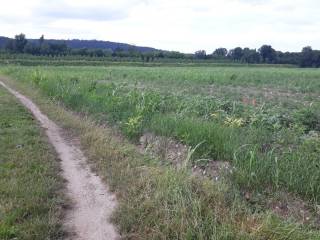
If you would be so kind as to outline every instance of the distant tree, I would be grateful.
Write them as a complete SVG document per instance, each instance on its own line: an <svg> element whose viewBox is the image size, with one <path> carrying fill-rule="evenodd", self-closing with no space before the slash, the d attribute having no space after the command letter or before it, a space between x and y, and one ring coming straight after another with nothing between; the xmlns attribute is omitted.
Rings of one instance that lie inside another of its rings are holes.
<svg viewBox="0 0 320 240"><path fill-rule="evenodd" d="M316 51L314 51L314 65L312 66L319 68L320 66L320 51L318 50Z"/></svg>
<svg viewBox="0 0 320 240"><path fill-rule="evenodd" d="M66 41L60 40L45 40L43 35L36 41L28 41L23 33L17 35L12 39L0 38L1 52L6 51L10 53L23 53L37 55L49 55L53 56L70 54L75 55L101 57L128 57L137 58L141 57L142 60L147 62L162 58L191 60L196 59L231 59L235 61L247 63L256 63L293 64L303 67L320 67L320 51L314 50L309 46L303 48L301 52L285 52L277 51L269 45L263 45L259 50L239 47L232 49L228 52L226 48L218 48L211 54L207 55L205 50L201 50L197 51L193 54L186 54L175 51L163 51L150 48L144 48L126 44L114 43L108 43L101 41L91 40L93 41L72 40L68 41L68 46Z"/></svg>
<svg viewBox="0 0 320 240"><path fill-rule="evenodd" d="M277 51L277 63L282 64L290 64L299 65L301 62L301 53L293 52L285 52Z"/></svg>
<svg viewBox="0 0 320 240"><path fill-rule="evenodd" d="M56 43L58 44L51 43L47 44L49 45L49 50L48 48L49 55L56 56L62 55L66 55L68 51L68 48L65 42L63 43Z"/></svg>
<svg viewBox="0 0 320 240"><path fill-rule="evenodd" d="M6 44L5 49L10 52L15 53L23 53L24 51L25 45L26 45L28 41L26 40L25 35L21 33L22 34L17 35L16 34L14 39L9 39Z"/></svg>
<svg viewBox="0 0 320 240"><path fill-rule="evenodd" d="M105 56L105 52L101 49L81 49L86 51L82 52L83 57L84 56L97 57L103 57Z"/></svg>
<svg viewBox="0 0 320 240"><path fill-rule="evenodd" d="M105 56L111 57L113 52L112 49L107 49L103 50Z"/></svg>
<svg viewBox="0 0 320 240"><path fill-rule="evenodd" d="M243 56L243 49L240 47L238 47L234 49L234 59L238 60L242 60L241 59Z"/></svg>
<svg viewBox="0 0 320 240"><path fill-rule="evenodd" d="M241 61L241 60L243 56L243 49L240 47L238 47L229 51L228 56L230 58L234 61Z"/></svg>
<svg viewBox="0 0 320 240"><path fill-rule="evenodd" d="M271 47L273 46L267 45L263 45L259 50L259 52L261 56L263 62L266 63L274 63L276 60L276 51Z"/></svg>
<svg viewBox="0 0 320 240"><path fill-rule="evenodd" d="M95 56L99 57L103 57L104 55L104 53L102 49L95 49Z"/></svg>
<svg viewBox="0 0 320 240"><path fill-rule="evenodd" d="M185 54L175 51L165 51L167 52L163 52L164 56L165 57L173 59L181 59L185 58Z"/></svg>
<svg viewBox="0 0 320 240"><path fill-rule="evenodd" d="M128 56L128 52L126 52L123 48L117 47L113 52L112 56L115 57L124 57Z"/></svg>
<svg viewBox="0 0 320 240"><path fill-rule="evenodd" d="M136 47L132 47L134 46L130 47L129 47L128 51L128 55L131 57L138 57L139 56L139 52Z"/></svg>
<svg viewBox="0 0 320 240"><path fill-rule="evenodd" d="M15 46L15 51L18 53L23 53L25 47L28 41L27 40L25 36L26 35L22 33L20 34L15 36L14 44Z"/></svg>
<svg viewBox="0 0 320 240"><path fill-rule="evenodd" d="M158 58L164 58L165 56L163 51L158 51L155 53L155 57Z"/></svg>
<svg viewBox="0 0 320 240"><path fill-rule="evenodd" d="M79 48L81 49L74 50L75 55L86 56L88 55L88 49L86 48Z"/></svg>
<svg viewBox="0 0 320 240"><path fill-rule="evenodd" d="M44 42L40 47L40 54L43 55L49 55L50 53L50 47L48 43Z"/></svg>
<svg viewBox="0 0 320 240"><path fill-rule="evenodd" d="M29 42L25 45L23 52L29 54L35 55L39 55L40 53L40 47L33 43Z"/></svg>
<svg viewBox="0 0 320 240"><path fill-rule="evenodd" d="M144 52L142 53L141 54L141 60L147 62L154 61L156 53L154 52Z"/></svg>
<svg viewBox="0 0 320 240"><path fill-rule="evenodd" d="M39 37L39 43L40 49L41 47L44 43L45 39L44 41L44 35L41 35L40 39Z"/></svg>
<svg viewBox="0 0 320 240"><path fill-rule="evenodd" d="M300 64L298 64L302 67L320 67L320 51L316 51L314 50L309 46L303 48L301 53Z"/></svg>
<svg viewBox="0 0 320 240"><path fill-rule="evenodd" d="M213 52L213 56L222 57L226 57L228 53L228 50L225 48L218 48Z"/></svg>
<svg viewBox="0 0 320 240"><path fill-rule="evenodd" d="M259 63L260 61L260 54L255 50L257 49L253 49L245 48L243 50L242 62L251 63Z"/></svg>
<svg viewBox="0 0 320 240"><path fill-rule="evenodd" d="M196 51L194 55L195 55L195 58L200 59L205 59L206 57L206 51L204 50L200 50Z"/></svg>
<svg viewBox="0 0 320 240"><path fill-rule="evenodd" d="M15 52L15 43L13 39L8 39L8 40L5 45L5 50L12 53Z"/></svg>

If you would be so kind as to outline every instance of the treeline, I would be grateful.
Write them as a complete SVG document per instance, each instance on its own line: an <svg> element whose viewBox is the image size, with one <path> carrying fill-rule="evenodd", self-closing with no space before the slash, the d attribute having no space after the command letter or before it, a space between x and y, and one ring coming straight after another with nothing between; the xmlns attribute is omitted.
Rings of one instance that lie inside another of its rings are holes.
<svg viewBox="0 0 320 240"><path fill-rule="evenodd" d="M8 53L17 54L27 54L43 56L59 56L74 55L78 56L101 57L109 57L132 58L141 58L141 60L149 62L154 60L156 58L161 58L184 59L187 55L182 53L171 51L163 51L145 47L139 47L131 46L127 44L118 44L121 45L126 46L126 48L116 47L115 49L95 48L70 48L67 43L70 40L63 41L59 41L45 40L43 34L39 39L35 41L34 39L30 40L26 38L25 34L21 33L21 34L15 36L14 39L7 39L4 45L4 51ZM101 46L102 41L98 41Z"/></svg>
<svg viewBox="0 0 320 240"><path fill-rule="evenodd" d="M53 56L60 55L66 55L70 53L68 48L65 42L60 44L55 44L46 42L43 35L40 37L37 43L33 42L27 40L25 35L21 33L22 34L16 35L14 39L8 39L6 43L4 48L6 52L18 54L23 54L23 53L35 55L49 55Z"/></svg>
<svg viewBox="0 0 320 240"><path fill-rule="evenodd" d="M261 63L268 64L291 64L298 65L301 67L320 67L320 50L314 50L309 46L303 48L301 52L285 52L277 51L269 45L263 45L258 50L254 49L244 48L239 47L229 50L225 48L219 48L215 50L212 54L207 55L204 50L200 50L195 53L195 58L200 59L217 59L215 60L223 59L227 60L228 59L235 62L257 64Z"/></svg>
<svg viewBox="0 0 320 240"><path fill-rule="evenodd" d="M130 58L139 58L144 62L151 62L157 59L175 59L200 60L225 61L242 63L257 64L261 63L268 64L291 64L298 65L301 67L320 67L320 51L314 50L310 47L304 47L301 52L286 52L276 51L271 45L264 45L258 49L243 48L239 47L229 50L225 48L217 48L212 54L207 54L205 50L201 50L197 51L193 54L186 54L174 51L151 50L149 51L139 49L133 46L125 49L119 47L114 49L88 48L69 48L66 41L56 43L45 40L43 35L37 40L28 41L24 34L19 34L13 39L8 39L4 47L4 51L15 54L27 54L43 56L64 56L68 55L96 57L107 57Z"/></svg>

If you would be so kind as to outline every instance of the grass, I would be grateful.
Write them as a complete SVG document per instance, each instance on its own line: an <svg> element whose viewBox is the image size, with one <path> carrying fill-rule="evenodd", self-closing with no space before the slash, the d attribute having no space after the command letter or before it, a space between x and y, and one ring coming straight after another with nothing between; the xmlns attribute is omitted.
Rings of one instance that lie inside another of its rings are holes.
<svg viewBox="0 0 320 240"><path fill-rule="evenodd" d="M6 240L13 239L28 239L32 240L55 239L62 239L63 233L61 226L62 206L65 202L62 192L63 186L62 180L59 176L59 168L57 160L53 150L48 143L37 123L29 112L1 87L0 90L0 239Z"/></svg>
<svg viewBox="0 0 320 240"><path fill-rule="evenodd" d="M11 64L17 64L23 66L49 66L104 66L117 65L125 66L123 65L130 66L187 66L191 67L196 66L229 66L231 65L237 67L248 66L249 64L240 63L234 62L230 60L222 60L213 59L215 60L186 59L156 58L149 62L146 62L141 59L141 57L113 57L109 56L103 57L71 55L63 56L37 56L26 54L16 54L0 52L0 63L4 65ZM281 67L294 67L294 65L286 64L250 64L250 66Z"/></svg>
<svg viewBox="0 0 320 240"><path fill-rule="evenodd" d="M119 203L118 207L113 217L113 221L118 225L124 239L241 239L245 240L249 239L319 239L319 232L290 220L284 221L268 211L254 212L242 198L239 191L231 185L221 182L215 183L207 179L200 179L191 175L189 169L178 171L169 166L163 166L156 160L139 154L134 146L125 140L121 139L110 129L97 125L92 117L88 116L82 117L71 114L62 107L57 106L55 101L49 101L47 97L37 90L21 82L10 80L8 83L32 98L49 117L74 134L78 135L85 152L94 169L106 180L112 191L116 192Z"/></svg>
<svg viewBox="0 0 320 240"><path fill-rule="evenodd" d="M196 67L192 68L182 67L78 67L13 67L2 67L2 72L33 85L38 88L51 99L57 100L73 111L90 114L99 122L108 122L119 127L126 136L135 142L145 130L174 138L192 147L202 143L196 150L193 159L202 158L227 161L231 162L237 170L233 176L236 184L241 187L260 192L267 188L288 191L299 194L307 200L317 204L320 198L319 157L319 137L312 137L319 134L320 111L319 96L320 84L319 80L320 74L318 70L310 69L247 67Z"/></svg>

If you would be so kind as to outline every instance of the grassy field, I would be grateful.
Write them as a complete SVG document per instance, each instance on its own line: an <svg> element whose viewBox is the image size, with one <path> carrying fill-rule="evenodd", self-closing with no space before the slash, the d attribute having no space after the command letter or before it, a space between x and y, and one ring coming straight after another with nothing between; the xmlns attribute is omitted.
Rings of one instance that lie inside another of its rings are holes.
<svg viewBox="0 0 320 240"><path fill-rule="evenodd" d="M16 99L0 87L0 239L6 240L13 239L24 239L37 240L50 239L62 239L63 235L61 228L61 220L62 214L61 207L65 200L61 191L63 188L62 181L59 177L59 170L58 163L53 150L48 144L46 139L31 114L26 111L24 107L19 104Z"/></svg>
<svg viewBox="0 0 320 240"><path fill-rule="evenodd" d="M38 56L26 54L22 54L4 53L0 51L0 65L6 65L15 64L25 66L94 66L161 66L231 66L240 67L248 65L244 63L235 62L231 60L217 59L210 59L212 60L204 59L186 59L164 58L155 58L151 61L145 61L140 58L142 57L114 57L108 56L104 57L84 56L75 55L59 56ZM295 67L294 65L286 64L250 64L250 66L278 67Z"/></svg>
<svg viewBox="0 0 320 240"><path fill-rule="evenodd" d="M52 100L61 102L68 108L76 112L91 116L97 124L107 122L118 127L131 141L136 142L144 132L152 132L158 135L171 137L194 148L198 146L192 156L191 165L198 164L200 158L202 166L212 160L230 162L234 168L231 178L232 184L219 183L215 184L205 180L200 181L191 177L188 171L177 171L169 167L161 166L153 160L142 158L125 149L103 145L91 146L89 142L97 137L89 134L91 139L86 139L96 159L103 159L107 162L98 163L101 172L108 177L114 189L119 189L123 199L115 218L123 233L134 234L139 239L313 239L319 239L319 233L310 225L297 225L293 219L282 220L272 214L258 204L246 203L241 193L245 191L253 192L255 196L277 195L280 191L290 194L297 194L316 208L320 198L320 175L319 164L320 143L319 139L320 103L320 71L308 69L250 67L127 67L27 67L8 66L0 68L1 72L37 89ZM126 184L131 185L131 189L127 189ZM103 147L108 148L101 153ZM108 155L103 157L98 154Z"/></svg>

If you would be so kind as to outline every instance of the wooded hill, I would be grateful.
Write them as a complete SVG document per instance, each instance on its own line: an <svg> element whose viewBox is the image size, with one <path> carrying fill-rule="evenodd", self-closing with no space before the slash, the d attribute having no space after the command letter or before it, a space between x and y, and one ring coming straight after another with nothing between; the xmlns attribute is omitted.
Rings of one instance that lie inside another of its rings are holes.
<svg viewBox="0 0 320 240"><path fill-rule="evenodd" d="M119 49L128 50L133 49L139 52L147 52L156 51L157 49L149 47L139 46L123 43L107 41L95 40L80 40L78 39L66 40L46 39L46 42L50 44L61 44L65 43L66 44L68 48L75 49L81 49L85 48L90 49L96 49L109 50L116 51L114 50ZM0 48L4 48L9 40L13 38L11 38L0 36ZM29 42L34 43L38 43L39 39L28 39Z"/></svg>

